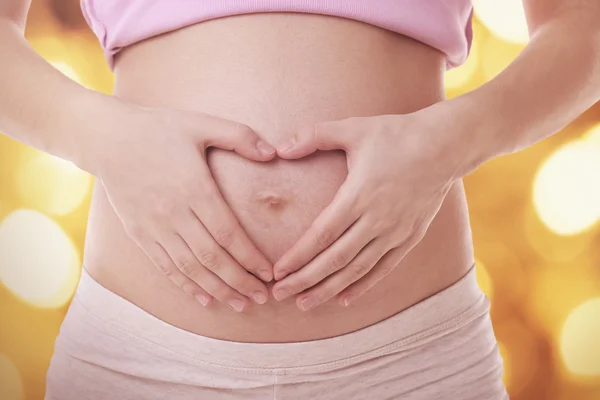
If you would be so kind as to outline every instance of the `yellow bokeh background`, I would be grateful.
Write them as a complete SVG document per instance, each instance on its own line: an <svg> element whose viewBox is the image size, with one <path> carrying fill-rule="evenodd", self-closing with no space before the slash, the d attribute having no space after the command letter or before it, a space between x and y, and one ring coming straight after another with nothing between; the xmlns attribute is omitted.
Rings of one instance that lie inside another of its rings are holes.
<svg viewBox="0 0 600 400"><path fill-rule="evenodd" d="M505 364L505 379L512 400L600 400L600 106L596 105L558 134L522 152L493 160L465 179L477 259L479 284L491 299L493 323ZM53 350L54 341L79 278L92 181L92 177L70 163L27 147L0 134L0 400L40 400L44 394L45 373ZM114 82L97 41L82 18L78 1L33 1L26 32L27 40L37 52L69 77L92 89L110 94ZM470 57L465 64L446 73L447 96L451 98L478 87L501 72L527 44L527 30L520 0L475 0L474 41Z"/></svg>

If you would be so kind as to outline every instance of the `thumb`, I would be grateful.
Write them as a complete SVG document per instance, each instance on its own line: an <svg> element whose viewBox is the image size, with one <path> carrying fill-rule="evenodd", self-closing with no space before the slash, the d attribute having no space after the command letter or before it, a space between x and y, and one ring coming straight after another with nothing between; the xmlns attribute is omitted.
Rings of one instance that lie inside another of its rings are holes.
<svg viewBox="0 0 600 400"><path fill-rule="evenodd" d="M215 147L236 152L238 154L248 159L258 161L268 161L274 158L276 154L276 149L260 138L258 134L247 125L233 121L218 118L208 124L205 129L204 142L204 148Z"/></svg>
<svg viewBox="0 0 600 400"><path fill-rule="evenodd" d="M344 127L345 124L341 121L317 122L312 125L302 127L296 131L296 134L291 138L277 146L277 153L279 157L286 159L294 159L306 156L318 150L330 150L341 149L345 150L347 146L346 142L349 135L343 135L349 133Z"/></svg>

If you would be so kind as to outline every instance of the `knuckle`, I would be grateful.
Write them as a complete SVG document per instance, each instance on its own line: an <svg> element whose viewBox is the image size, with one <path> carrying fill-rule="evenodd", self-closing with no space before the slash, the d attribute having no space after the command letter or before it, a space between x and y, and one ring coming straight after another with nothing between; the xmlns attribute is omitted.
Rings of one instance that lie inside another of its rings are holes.
<svg viewBox="0 0 600 400"><path fill-rule="evenodd" d="M211 251L206 251L199 254L198 259L203 266L212 271L215 271L219 269L220 263L219 258L215 252Z"/></svg>
<svg viewBox="0 0 600 400"><path fill-rule="evenodd" d="M232 288L240 293L245 294L249 294L253 291L252 289L253 285L252 285L250 280L245 278L242 274L233 274L228 282Z"/></svg>
<svg viewBox="0 0 600 400"><path fill-rule="evenodd" d="M333 232L331 230L327 229L322 229L324 230L319 231L316 236L316 241L318 245L322 248L326 248L327 247L333 242L334 236Z"/></svg>
<svg viewBox="0 0 600 400"><path fill-rule="evenodd" d="M227 302L227 301L236 297L235 291L226 285L227 284L222 283L212 288L211 295L212 295L221 302Z"/></svg>
<svg viewBox="0 0 600 400"><path fill-rule="evenodd" d="M155 208L157 214L161 217L165 217L170 218L173 214L173 212L175 208L172 201L165 198L161 199L156 199Z"/></svg>
<svg viewBox="0 0 600 400"><path fill-rule="evenodd" d="M128 226L127 225L126 230L127 234L133 239L137 242L141 241L146 235L146 230L142 225L138 224L132 224Z"/></svg>
<svg viewBox="0 0 600 400"><path fill-rule="evenodd" d="M380 232L386 234L390 233L397 229L397 223L393 222L392 220L388 219L382 217L373 221L371 225L372 227L372 231L375 232Z"/></svg>
<svg viewBox="0 0 600 400"><path fill-rule="evenodd" d="M313 277L302 277L292 283L289 284L289 288L292 294L296 294L301 292L314 286L318 283L318 280Z"/></svg>
<svg viewBox="0 0 600 400"><path fill-rule="evenodd" d="M317 304L319 304L323 303L329 299L330 297L329 293L323 290L319 290L311 294L311 296L313 296Z"/></svg>
<svg viewBox="0 0 600 400"><path fill-rule="evenodd" d="M361 277L365 275L369 270L369 266L365 264L361 263L359 264L355 264L351 267L353 275L357 277Z"/></svg>
<svg viewBox="0 0 600 400"><path fill-rule="evenodd" d="M198 267L197 263L187 259L182 259L177 262L177 267L183 274L192 279L196 278L198 274Z"/></svg>
<svg viewBox="0 0 600 400"><path fill-rule="evenodd" d="M381 268L381 269L379 273L380 277L384 277L390 274L393 268L392 268L388 266Z"/></svg>
<svg viewBox="0 0 600 400"><path fill-rule="evenodd" d="M235 237L234 230L230 228L225 228L218 230L215 235L215 239L218 244L222 247L227 249L231 247L235 240Z"/></svg>
<svg viewBox="0 0 600 400"><path fill-rule="evenodd" d="M194 295L199 294L202 292L198 289L197 285L192 282L185 282L181 285L181 289L186 293L191 296L196 296Z"/></svg>
<svg viewBox="0 0 600 400"><path fill-rule="evenodd" d="M413 239L413 243L417 243L422 239L423 239L427 231L427 226L424 224L423 224L416 230L415 235L415 236Z"/></svg>
<svg viewBox="0 0 600 400"><path fill-rule="evenodd" d="M171 267L162 263L159 263L155 264L157 269L165 276L168 278L172 279L174 276L174 272Z"/></svg>
<svg viewBox="0 0 600 400"><path fill-rule="evenodd" d="M332 272L338 271L347 265L347 256L343 253L339 253L334 256L330 263L330 268Z"/></svg>
<svg viewBox="0 0 600 400"><path fill-rule="evenodd" d="M250 136L254 136L254 132L248 125L238 122L236 122L234 128L234 134L242 138Z"/></svg>
<svg viewBox="0 0 600 400"><path fill-rule="evenodd" d="M179 198L184 200L187 205L193 204L193 203L198 197L202 195L204 191L200 188L193 186L185 186L185 184L182 184L178 191ZM191 173L189 177L190 180L199 181L202 179L202 174L197 171L192 175ZM181 208L181 205L178 206Z"/></svg>
<svg viewBox="0 0 600 400"><path fill-rule="evenodd" d="M289 295L294 295L301 292L310 286L307 280L303 278L299 278L301 279L298 279L293 282L288 283L285 287L286 293L287 291Z"/></svg>
<svg viewBox="0 0 600 400"><path fill-rule="evenodd" d="M205 186L201 188L194 188L189 191L188 203L192 205L192 209L197 213L204 209L218 209L215 205L217 200L215 193L210 186ZM202 179L201 175L198 180Z"/></svg>

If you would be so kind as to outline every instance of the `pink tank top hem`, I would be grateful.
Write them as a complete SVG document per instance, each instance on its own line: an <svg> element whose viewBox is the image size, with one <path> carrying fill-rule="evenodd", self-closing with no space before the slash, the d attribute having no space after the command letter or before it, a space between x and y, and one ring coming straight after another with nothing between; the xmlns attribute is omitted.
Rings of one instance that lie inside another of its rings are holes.
<svg viewBox="0 0 600 400"><path fill-rule="evenodd" d="M445 54L447 69L458 66L466 60L470 49L472 38L472 0L375 0L371 1L357 0L185 0L178 1L155 0L80 0L84 17L99 40L111 69L114 67L114 56L122 48L151 37L208 20L235 15L265 12L293 12L319 14L341 17L359 21L383 28L412 38L439 50Z"/></svg>

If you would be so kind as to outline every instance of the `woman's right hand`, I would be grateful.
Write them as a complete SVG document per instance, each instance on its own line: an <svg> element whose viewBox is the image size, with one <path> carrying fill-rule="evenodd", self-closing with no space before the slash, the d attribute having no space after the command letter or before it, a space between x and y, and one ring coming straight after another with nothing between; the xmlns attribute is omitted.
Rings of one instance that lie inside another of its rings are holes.
<svg viewBox="0 0 600 400"><path fill-rule="evenodd" d="M91 170L101 181L112 205L129 236L137 243L158 269L184 291L206 305L214 298L238 312L246 308L249 297L261 305L268 297L267 286L256 277L268 282L273 279L272 265L251 241L224 200L209 170L206 158L206 149L211 146L233 151L250 160L267 161L276 157L275 149L260 139L258 135L246 125L204 114L177 110L148 108L122 103L127 111L117 118L95 138L86 153Z"/></svg>

